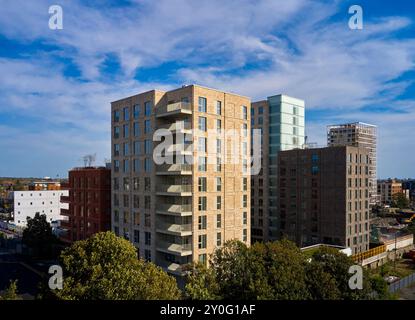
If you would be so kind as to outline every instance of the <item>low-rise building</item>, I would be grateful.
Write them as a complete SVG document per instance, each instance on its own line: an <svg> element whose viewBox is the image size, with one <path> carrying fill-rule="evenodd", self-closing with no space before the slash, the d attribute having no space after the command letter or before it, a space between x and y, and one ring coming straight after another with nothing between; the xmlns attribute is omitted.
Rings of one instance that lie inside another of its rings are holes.
<svg viewBox="0 0 415 320"><path fill-rule="evenodd" d="M393 202L393 196L402 192L403 191L401 182L395 179L389 179L387 180L379 180L377 184L378 189L378 193L380 196L380 202L385 205L391 205Z"/></svg>

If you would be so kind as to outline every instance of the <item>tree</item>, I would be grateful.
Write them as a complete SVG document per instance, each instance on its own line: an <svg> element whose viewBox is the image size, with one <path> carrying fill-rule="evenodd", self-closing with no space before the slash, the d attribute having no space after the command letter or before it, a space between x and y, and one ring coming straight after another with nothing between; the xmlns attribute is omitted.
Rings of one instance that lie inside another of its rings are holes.
<svg viewBox="0 0 415 320"><path fill-rule="evenodd" d="M33 250L33 254L38 257L44 258L48 258L53 256L54 252L53 251L58 242L57 238L52 232L52 228L46 219L46 215L42 214L36 213L34 218L27 217L27 227L24 229L23 234L22 242L29 248Z"/></svg>
<svg viewBox="0 0 415 320"><path fill-rule="evenodd" d="M78 300L94 300L98 299L113 300L123 300L144 299L148 300L161 299L178 299L182 296L177 286L175 279L153 264L138 259L135 247L128 241L115 235L111 232L101 232L88 239L76 242L62 252L61 258L64 275L62 290L57 291L56 295L61 299Z"/></svg>
<svg viewBox="0 0 415 320"><path fill-rule="evenodd" d="M409 201L404 193L395 193L397 194L393 194L392 198L393 202L393 206L398 208L400 209L404 209L409 208L410 204L410 201Z"/></svg>
<svg viewBox="0 0 415 320"><path fill-rule="evenodd" d="M351 276L349 273L349 268L356 263L349 257L335 249L330 247L322 247L312 255L309 272L313 272L315 270L321 270L331 278L330 283L334 282L337 289L336 291L338 295L333 298L338 299L354 300L363 299L370 299L372 292L369 279L369 273L363 268L363 290L352 290L349 286L349 280ZM319 285L314 282L309 286L314 289ZM326 290L332 289L329 285Z"/></svg>
<svg viewBox="0 0 415 320"><path fill-rule="evenodd" d="M20 300L20 297L18 296L17 289L17 280L13 280L15 281L10 281L10 285L9 286L0 297L0 300Z"/></svg>
<svg viewBox="0 0 415 320"><path fill-rule="evenodd" d="M188 277L188 282L186 286L186 295L194 299L218 298L251 300L260 299L306 299L308 295L305 280L304 266L305 262L303 255L293 243L286 241L271 243L256 243L249 248L240 241L233 240L225 243L223 247L217 249L212 255L209 268L200 267L193 270Z"/></svg>

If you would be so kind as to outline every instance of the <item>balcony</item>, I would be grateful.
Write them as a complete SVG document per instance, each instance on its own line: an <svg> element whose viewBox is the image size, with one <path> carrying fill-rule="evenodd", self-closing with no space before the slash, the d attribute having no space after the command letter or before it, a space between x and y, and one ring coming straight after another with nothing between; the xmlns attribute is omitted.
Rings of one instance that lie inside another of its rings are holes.
<svg viewBox="0 0 415 320"><path fill-rule="evenodd" d="M192 233L192 224L181 224L171 223L159 221L156 225L156 231L162 233L181 236L190 236Z"/></svg>
<svg viewBox="0 0 415 320"><path fill-rule="evenodd" d="M192 253L192 245L190 244L180 244L162 241L158 241L156 249L159 251L169 253L176 255L183 256L191 255Z"/></svg>
<svg viewBox="0 0 415 320"><path fill-rule="evenodd" d="M177 102L160 107L157 111L156 117L160 118L163 117L176 116L187 115L192 114L191 104L187 102Z"/></svg>
<svg viewBox="0 0 415 320"><path fill-rule="evenodd" d="M60 200L62 204L63 203L69 203L70 201L70 197L68 196L61 196Z"/></svg>
<svg viewBox="0 0 415 320"><path fill-rule="evenodd" d="M189 204L184 205L176 204L160 204L159 206L158 204L156 210L157 214L167 215L178 216L191 216L192 214L192 206Z"/></svg>
<svg viewBox="0 0 415 320"><path fill-rule="evenodd" d="M192 165L188 164L161 164L163 165L158 165L156 169L157 173L155 174L160 175L192 175Z"/></svg>
<svg viewBox="0 0 415 320"><path fill-rule="evenodd" d="M65 215L66 216L70 214L69 209L67 209L61 208L61 212L60 210L61 215Z"/></svg>
<svg viewBox="0 0 415 320"><path fill-rule="evenodd" d="M157 195L180 196L192 196L192 186L190 185L159 185L157 188Z"/></svg>
<svg viewBox="0 0 415 320"><path fill-rule="evenodd" d="M172 123L165 125L163 125L158 128L162 129L166 129L169 130L173 132L179 131L185 133L191 133L191 131L192 127L190 122L187 122L180 121Z"/></svg>
<svg viewBox="0 0 415 320"><path fill-rule="evenodd" d="M171 262L164 260L163 260L158 263L157 264L161 267L167 272L172 273L170 274L180 275L178 276L184 275L183 267L184 266L180 264L175 262Z"/></svg>

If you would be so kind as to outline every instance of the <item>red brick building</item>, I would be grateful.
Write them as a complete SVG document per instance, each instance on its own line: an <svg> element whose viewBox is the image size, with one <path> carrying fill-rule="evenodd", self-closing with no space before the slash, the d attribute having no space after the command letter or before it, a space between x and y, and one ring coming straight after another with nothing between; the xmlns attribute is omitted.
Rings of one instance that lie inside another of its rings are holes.
<svg viewBox="0 0 415 320"><path fill-rule="evenodd" d="M69 190L69 197L61 197L61 201L69 203L69 209L62 209L61 214L68 217L68 221L62 222L62 228L67 230L61 238L64 241L70 243L88 238L94 234L99 232L111 230L111 170L104 167L85 167L83 168L76 168L69 171L68 184L63 186Z"/></svg>

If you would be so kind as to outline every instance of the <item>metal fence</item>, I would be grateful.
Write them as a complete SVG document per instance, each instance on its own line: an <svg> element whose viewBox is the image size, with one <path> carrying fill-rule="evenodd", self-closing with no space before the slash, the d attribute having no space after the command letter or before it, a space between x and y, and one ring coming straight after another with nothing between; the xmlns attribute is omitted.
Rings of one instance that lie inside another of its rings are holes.
<svg viewBox="0 0 415 320"><path fill-rule="evenodd" d="M390 293L394 293L400 290L409 286L414 283L415 283L415 273L412 274L404 278L389 285L389 291Z"/></svg>

